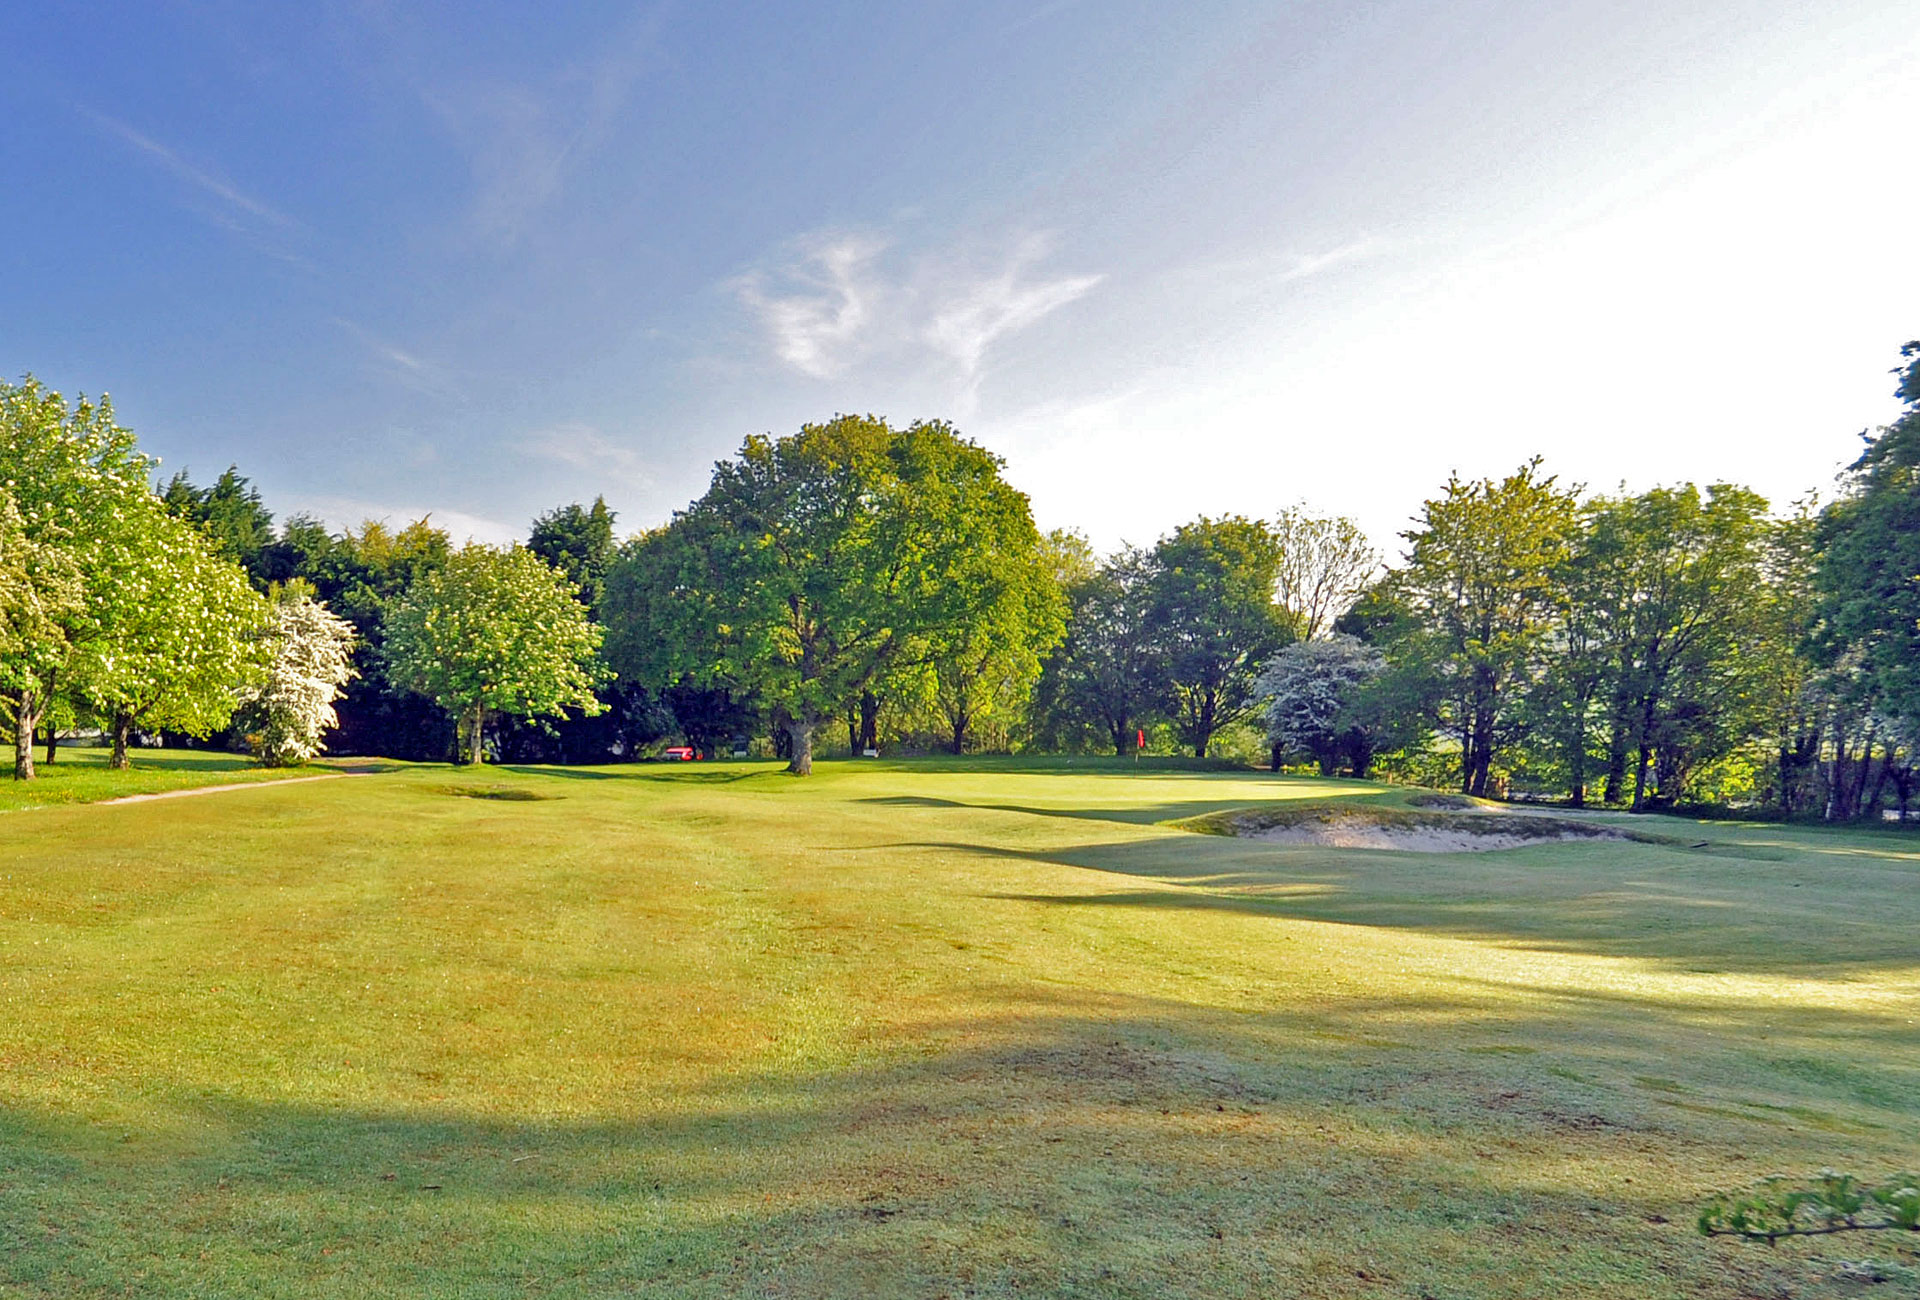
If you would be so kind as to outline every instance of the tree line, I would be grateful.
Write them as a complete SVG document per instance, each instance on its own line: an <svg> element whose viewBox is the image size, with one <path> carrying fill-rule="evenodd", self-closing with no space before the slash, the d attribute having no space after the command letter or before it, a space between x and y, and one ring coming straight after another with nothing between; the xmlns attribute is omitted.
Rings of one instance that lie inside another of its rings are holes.
<svg viewBox="0 0 1920 1300"><path fill-rule="evenodd" d="M999 459L943 422L841 416L786 437L754 436L715 468L709 490L663 525L621 540L604 500L552 509L513 547L458 546L429 519L337 530L298 514L279 523L237 468L201 487L182 472L161 484L105 401L68 403L31 380L0 387L6 492L0 499L0 668L19 775L32 775L33 738L97 725L123 754L130 735L160 732L252 749L266 761L297 761L319 749L429 759L595 762L639 756L675 737L700 752L771 751L805 774L819 749L1175 753L1455 785L1467 793L1643 808L1718 805L1840 820L1908 806L1920 696L1920 345L1907 346L1899 376L1900 417L1871 435L1834 501L1781 510L1730 482L1594 494L1561 482L1536 459L1501 478L1450 481L1418 511L1388 566L1353 522L1289 508L1270 520L1202 516L1148 545L1099 555L1075 532L1041 532Z"/></svg>

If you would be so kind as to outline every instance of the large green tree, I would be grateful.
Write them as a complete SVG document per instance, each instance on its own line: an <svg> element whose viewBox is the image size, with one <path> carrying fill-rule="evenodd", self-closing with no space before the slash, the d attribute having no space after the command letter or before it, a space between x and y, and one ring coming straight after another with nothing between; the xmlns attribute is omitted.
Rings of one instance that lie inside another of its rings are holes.
<svg viewBox="0 0 1920 1300"><path fill-rule="evenodd" d="M1874 703L1914 734L1920 734L1920 435L1920 340L1905 345L1896 393L1904 408L1894 421L1870 437L1863 453L1850 468L1845 493L1825 510L1819 524L1820 557L1815 570L1820 638L1830 663L1850 654L1857 658L1863 684Z"/></svg>
<svg viewBox="0 0 1920 1300"><path fill-rule="evenodd" d="M65 689L76 654L112 638L119 624L138 613L139 586L127 578L138 569L158 507L149 482L152 460L140 453L132 432L116 424L109 399L68 401L30 377L17 384L0 381L0 478L12 496L24 542L57 587L69 576L79 579L77 597L44 600L18 645L0 660L0 690L5 692L15 728L15 778L34 777L32 744L35 731Z"/></svg>
<svg viewBox="0 0 1920 1300"><path fill-rule="evenodd" d="M456 720L462 759L471 765L485 762L485 727L489 714L556 715L570 709L597 714L603 707L593 690L604 675L597 654L603 635L580 602L570 579L524 548L497 549L472 543L451 555L443 566L422 573L387 613L385 655L393 681L434 700Z"/></svg>
<svg viewBox="0 0 1920 1300"><path fill-rule="evenodd" d="M1415 527L1404 535L1409 544L1405 566L1395 575L1393 589L1409 616L1391 652L1400 663L1427 679L1435 726L1459 743L1462 790L1476 796L1486 795L1498 751L1516 737L1524 719L1521 701L1540 668L1562 598L1557 581L1577 528L1576 494L1541 472L1537 457L1502 480L1450 478L1442 496L1425 502Z"/></svg>
<svg viewBox="0 0 1920 1300"><path fill-rule="evenodd" d="M1026 502L1004 486L998 459L940 422L920 422L898 431L876 417L842 416L785 438L750 437L735 458L717 464L709 490L675 520L653 558L649 619L675 640L659 670L701 686L755 695L774 711L788 738L791 772L810 773L816 729L893 672L931 661L937 638L976 617L985 587L967 580L995 562L1007 518L1024 515Z"/></svg>
<svg viewBox="0 0 1920 1300"><path fill-rule="evenodd" d="M150 499L126 508L131 535L138 539L113 561L114 598L118 606L109 634L79 645L71 670L71 687L107 725L112 738L111 766L125 769L134 730L170 730L203 737L228 723L242 696L265 671L268 608L239 565L215 552L213 541L192 524L168 514Z"/></svg>
<svg viewBox="0 0 1920 1300"><path fill-rule="evenodd" d="M1765 602L1767 549L1771 527L1766 500L1743 488L1718 483L1703 491L1690 484L1597 503L1580 550L1593 558L1590 570L1565 593L1575 602L1574 625L1597 625L1611 659L1612 711L1607 797L1617 799L1623 768L1631 764L1631 802L1637 810L1655 798L1672 803L1692 772L1750 734L1753 673L1763 662L1751 654Z"/></svg>
<svg viewBox="0 0 1920 1300"><path fill-rule="evenodd" d="M1024 710L1046 654L1059 642L1064 627L1064 598L1055 576L1059 563L1033 524L1027 498L1003 482L997 460L967 442L929 439L923 445L922 455L940 455L946 462L937 473L917 475L920 499L965 530L944 552L948 567L934 582L943 614L925 636L925 655L933 700L947 727L952 753L964 754L972 728L987 721L1005 721Z"/></svg>
<svg viewBox="0 0 1920 1300"><path fill-rule="evenodd" d="M75 622L84 604L85 586L75 555L63 547L33 538L28 532L11 494L0 490L0 671L9 680L25 680L36 663L48 664L52 655L65 655L66 629ZM30 728L22 733L29 747L33 736ZM54 743L50 737L48 758L52 762ZM49 733L55 730L55 720L49 720ZM31 772L30 752L25 767Z"/></svg>
<svg viewBox="0 0 1920 1300"><path fill-rule="evenodd" d="M1148 558L1146 629L1172 710L1176 730L1197 757L1205 757L1217 731L1258 708L1253 687L1262 665L1279 649L1296 638L1292 617L1275 600L1281 554L1278 538L1266 524L1236 516L1184 524L1154 547Z"/></svg>
<svg viewBox="0 0 1920 1300"><path fill-rule="evenodd" d="M669 711L686 742L701 753L714 753L727 738L751 727L753 718L747 691L738 683L715 676L711 653L717 619L711 549L696 534L714 521L682 514L667 525L633 537L621 546L608 570L602 607L606 630L605 657L625 685L650 689Z"/></svg>
<svg viewBox="0 0 1920 1300"><path fill-rule="evenodd" d="M1063 641L1045 663L1037 690L1046 732L1053 740L1078 739L1089 729L1123 757L1134 750L1138 733L1160 702L1161 672L1148 630L1151 568L1146 551L1127 547L1096 565L1086 565L1067 575L1064 587L1069 611Z"/></svg>

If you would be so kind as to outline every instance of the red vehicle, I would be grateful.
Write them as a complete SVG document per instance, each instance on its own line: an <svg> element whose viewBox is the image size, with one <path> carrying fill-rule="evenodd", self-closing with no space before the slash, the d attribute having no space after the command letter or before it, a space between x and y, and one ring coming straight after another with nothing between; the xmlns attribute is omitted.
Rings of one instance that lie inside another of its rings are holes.
<svg viewBox="0 0 1920 1300"><path fill-rule="evenodd" d="M662 758L667 761L692 761L698 757L696 752L691 746L671 746L662 751Z"/></svg>

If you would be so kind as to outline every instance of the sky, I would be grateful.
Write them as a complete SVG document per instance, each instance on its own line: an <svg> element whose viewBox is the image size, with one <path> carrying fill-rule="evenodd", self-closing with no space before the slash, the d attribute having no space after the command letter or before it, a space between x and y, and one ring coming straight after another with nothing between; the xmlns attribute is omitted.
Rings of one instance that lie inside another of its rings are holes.
<svg viewBox="0 0 1920 1300"><path fill-rule="evenodd" d="M1356 517L1385 551L1447 476L1500 476L1537 453L1562 480L1599 491L1685 481L1746 483L1782 506L1819 491L1893 412L1891 368L1920 325L1913 128L1920 119L1920 2L1273 3L1034 0L912 4L203 3L18 6L7 18L14 57L0 83L0 373L112 399L145 448L203 483L235 463L275 509L345 524L431 516L457 535L505 542L547 508L604 494L625 533L664 523L750 433L786 434L840 412L946 419L1003 457L1043 527L1079 527L1100 547L1145 542L1200 514L1268 517L1293 504Z"/></svg>

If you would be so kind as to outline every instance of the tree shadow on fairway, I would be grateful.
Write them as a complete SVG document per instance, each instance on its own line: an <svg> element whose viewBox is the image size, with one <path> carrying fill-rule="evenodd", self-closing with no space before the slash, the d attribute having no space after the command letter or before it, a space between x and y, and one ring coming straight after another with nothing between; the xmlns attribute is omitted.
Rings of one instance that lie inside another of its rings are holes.
<svg viewBox="0 0 1920 1300"><path fill-rule="evenodd" d="M1318 848L1202 835L1163 835L1147 839L1030 850L946 841L929 848L1072 867L1105 876L1152 879L1160 888L1017 895L1027 901L1062 907L1200 908L1430 933L1512 946L1651 960L1689 971L1802 973L1830 977L1920 967L1920 882L1907 864L1856 857L1837 861L1767 845L1765 859L1742 859L1731 844L1710 853L1679 846L1609 842L1559 842L1493 852L1444 854Z"/></svg>
<svg viewBox="0 0 1920 1300"><path fill-rule="evenodd" d="M511 772L518 775L582 781L638 781L668 784L708 786L733 784L756 777L770 775L778 770L769 765L747 770L702 768L691 764L686 765L661 763L656 765L636 764L621 770L579 767L499 764L489 766L489 770Z"/></svg>
<svg viewBox="0 0 1920 1300"><path fill-rule="evenodd" d="M857 803L883 807L985 811L1083 821L1098 821L1132 825L1152 825L1247 807L1250 803L1243 791L1237 797L1205 800L1201 799L1107 807L1051 807L1005 803L972 802L917 795L865 797ZM1335 789L1315 796L1351 800L1357 805L1391 800L1392 795L1364 785L1349 792Z"/></svg>
<svg viewBox="0 0 1920 1300"><path fill-rule="evenodd" d="M1381 1277L1412 1293L1530 1296L1565 1263L1561 1242L1580 1242L1582 1276L1622 1281L1609 1295L1734 1297L1803 1276L1792 1251L1709 1250L1685 1226L1698 1188L1658 1182L1678 1122L1694 1154L1739 1143L1796 1159L1801 1147L1768 1120L1694 1116L1641 1093L1567 1081L1523 1059L1478 1053L1470 1042L1419 1052L1307 1014L1210 1015L1174 1004L1121 1017L1066 1013L934 1026L916 1053L818 1073L755 1073L706 1088L635 1097L579 1118L521 1119L488 1107L300 1106L197 1093L159 1098L165 1122L148 1134L11 1109L0 1113L2 1278L29 1294L490 1295L1085 1295L1362 1294ZM1590 1073L1614 1050L1649 1051L1645 1041L1571 1046L1554 1059ZM1634 1169L1640 1182L1567 1175L1586 1161Z"/></svg>

